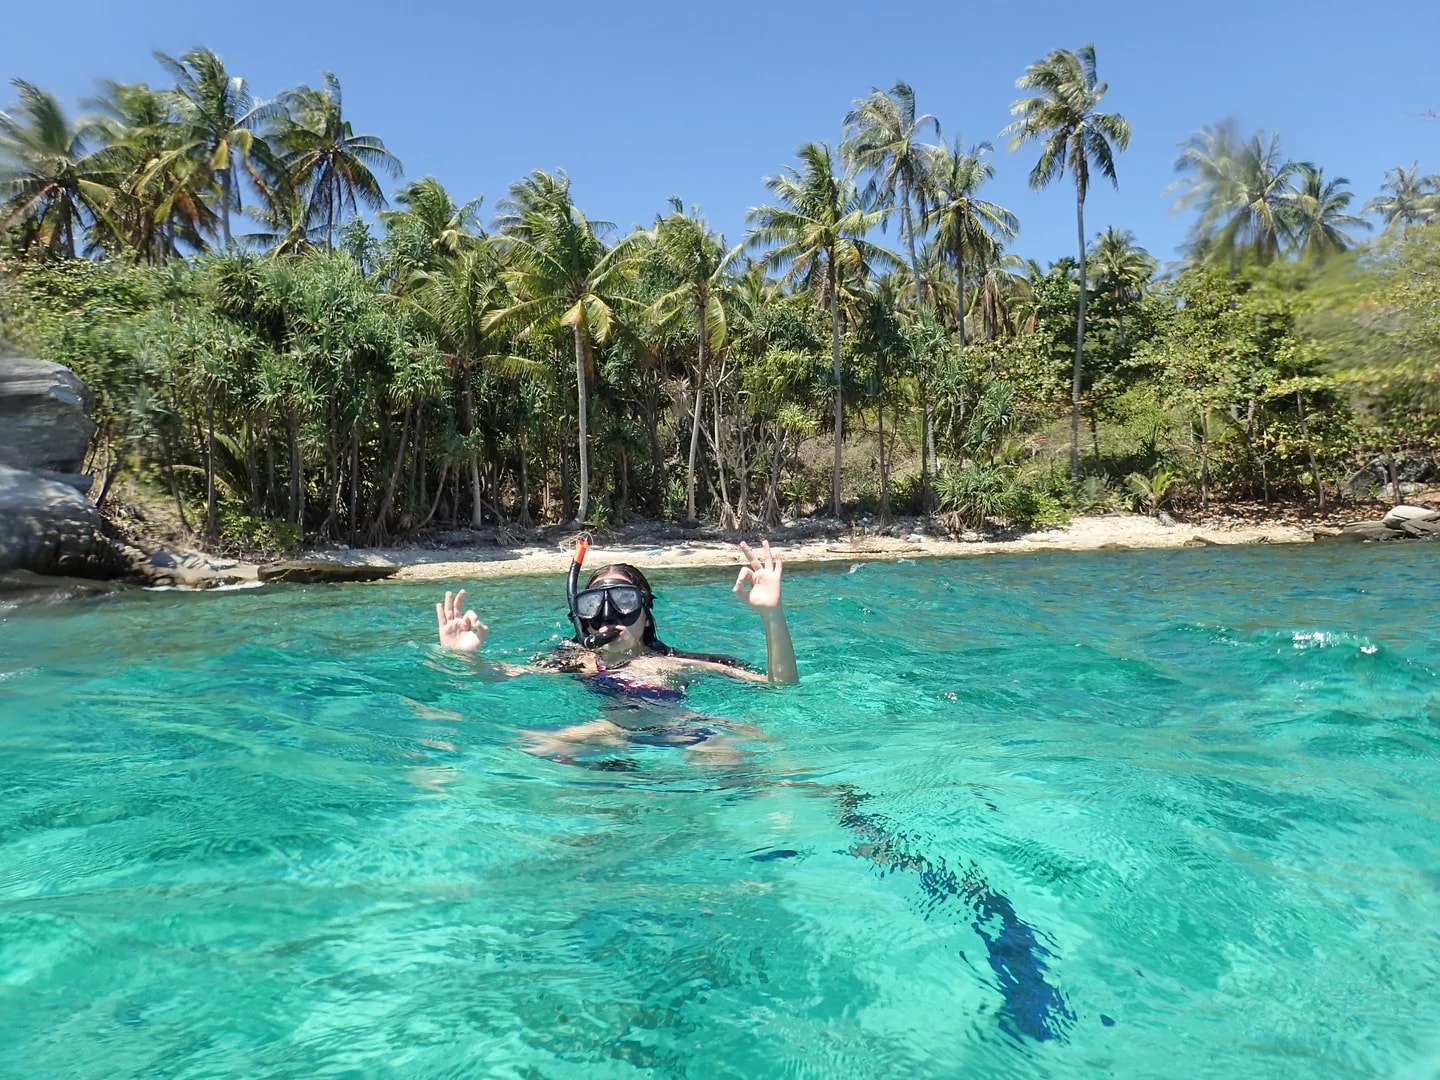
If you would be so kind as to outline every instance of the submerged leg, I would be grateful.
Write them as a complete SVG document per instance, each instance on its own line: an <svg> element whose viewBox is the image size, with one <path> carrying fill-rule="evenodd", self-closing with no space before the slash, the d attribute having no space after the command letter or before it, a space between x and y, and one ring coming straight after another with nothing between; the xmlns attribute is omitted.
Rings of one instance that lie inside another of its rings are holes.
<svg viewBox="0 0 1440 1080"><path fill-rule="evenodd" d="M1059 989L1047 980L1049 949L1040 941L1035 929L1019 917L1008 898L994 891L974 864L959 876L941 861L934 862L908 849L904 835L893 832L882 817L861 811L860 805L871 796L845 784L836 790L843 825L863 839L849 849L849 854L866 859L885 869L901 868L915 871L928 899L924 916L951 900L960 900L969 911L972 927L983 942L1004 1003L1000 1020L1002 1029L1015 1036L1025 1036L1040 1041L1063 1038L1076 1017Z"/></svg>

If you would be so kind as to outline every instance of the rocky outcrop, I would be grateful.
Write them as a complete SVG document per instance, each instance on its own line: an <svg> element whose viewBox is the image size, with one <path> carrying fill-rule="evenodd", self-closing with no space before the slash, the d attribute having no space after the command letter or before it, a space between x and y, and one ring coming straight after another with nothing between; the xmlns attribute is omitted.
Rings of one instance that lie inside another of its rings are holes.
<svg viewBox="0 0 1440 1080"><path fill-rule="evenodd" d="M1338 528L1315 529L1314 538L1315 542L1383 542L1405 539L1440 539L1440 513L1425 507L1404 505L1391 508L1380 521L1352 522Z"/></svg>
<svg viewBox="0 0 1440 1080"><path fill-rule="evenodd" d="M123 571L125 565L103 534L101 515L85 494L92 478L79 473L94 426L86 411L91 397L75 373L57 363L0 356L0 572L15 570L93 578L111 577Z"/></svg>
<svg viewBox="0 0 1440 1080"><path fill-rule="evenodd" d="M258 580L297 583L358 582L381 580L392 576L399 572L400 567L393 565L352 564L319 560L293 560L261 566L258 572Z"/></svg>
<svg viewBox="0 0 1440 1080"><path fill-rule="evenodd" d="M1345 481L1343 490L1352 495L1365 498L1391 496L1398 484L1398 497L1407 497L1440 479L1440 468L1433 459L1424 455L1401 452L1388 457L1382 456L1374 458Z"/></svg>
<svg viewBox="0 0 1440 1080"><path fill-rule="evenodd" d="M83 382L71 371L59 364L31 359L0 357L0 464L31 471L40 470L74 476L77 480L95 426L87 414L92 400Z"/></svg>
<svg viewBox="0 0 1440 1080"><path fill-rule="evenodd" d="M80 577L110 577L124 569L103 533L101 517L95 506L76 487L33 473L0 464L0 571L22 569L41 574L59 574Z"/></svg>

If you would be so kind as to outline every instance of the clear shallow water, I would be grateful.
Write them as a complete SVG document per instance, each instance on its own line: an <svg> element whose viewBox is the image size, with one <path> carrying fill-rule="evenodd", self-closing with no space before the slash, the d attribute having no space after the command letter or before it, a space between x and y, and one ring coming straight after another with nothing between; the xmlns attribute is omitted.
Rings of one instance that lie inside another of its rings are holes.
<svg viewBox="0 0 1440 1080"><path fill-rule="evenodd" d="M223 1076L805 1077L982 1076L1392 1077L1437 1075L1440 1050L1440 546L1210 550L938 561L788 570L787 601L805 682L783 690L707 679L691 687L687 707L737 728L738 762L642 744L596 755L629 770L567 767L520 752L518 728L554 728L600 715L606 702L564 675L487 681L432 647L434 586L294 587L215 595L138 594L0 616L0 1076L32 1077ZM733 602L723 570L657 575L662 635L679 644L764 657L757 620ZM489 653L522 660L562 631L561 581L475 583L469 598L494 626Z"/></svg>

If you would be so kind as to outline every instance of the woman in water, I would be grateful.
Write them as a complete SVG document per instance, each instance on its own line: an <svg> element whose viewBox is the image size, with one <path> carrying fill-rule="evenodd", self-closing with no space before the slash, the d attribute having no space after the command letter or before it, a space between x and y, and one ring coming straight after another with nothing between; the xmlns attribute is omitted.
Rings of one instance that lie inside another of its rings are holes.
<svg viewBox="0 0 1440 1080"><path fill-rule="evenodd" d="M735 763L741 755L713 725L719 722L662 703L680 699L686 675L707 671L772 683L798 682L795 658L781 602L782 565L765 543L763 559L741 543L744 560L733 591L761 616L767 639L768 675L759 675L726 658L685 653L661 643L655 632L652 591L642 572L626 564L615 564L594 572L583 592L576 587L585 549L582 541L570 571L568 593L575 640L560 654L529 669L505 665L508 674L540 669L572 672L614 699L606 717L555 732L531 732L528 752L564 763L625 770L639 767L629 760L583 761L572 756L591 746L668 745L709 754L711 763ZM849 784L828 785L780 779L776 786L795 786L836 801L841 824L857 838L847 852L880 868L883 877L901 868L914 871L925 894L925 917L945 903L981 937L1002 999L998 1022L1007 1033L1040 1041L1066 1038L1077 1016L1048 972L1054 957L1042 933L1020 917L1010 899L993 889L973 862L958 872L914 849L909 835L863 805L871 796ZM441 645L460 652L475 653L482 647L488 629L472 611L463 611L464 591L436 605ZM800 853L782 848L751 859L789 858Z"/></svg>
<svg viewBox="0 0 1440 1080"><path fill-rule="evenodd" d="M759 674L726 657L686 652L669 646L658 638L653 610L654 594L644 574L629 564L612 564L594 572L583 590L576 588L587 545L580 541L568 578L569 615L576 635L557 655L538 661L533 668L502 666L508 675L531 670L550 670L577 674L598 691L620 698L622 710L662 702L679 702L689 677L709 671L737 678L783 684L799 682L795 656L783 608L781 585L783 566L765 541L762 558L742 542L739 546L744 558L732 591L761 617L767 641L767 674ZM602 719L546 734L532 733L535 742L527 749L542 756L561 757L578 744L635 742L637 733L643 733L642 741L696 747L717 733L708 728L677 725L675 719L693 719L672 714L667 724L638 727L633 723ZM476 654L482 647L489 629L473 611L465 611L463 590L435 605L440 644L453 651Z"/></svg>
<svg viewBox="0 0 1440 1080"><path fill-rule="evenodd" d="M658 640L653 612L653 592L641 571L627 564L612 564L593 573L584 590L570 595L570 617L576 631L573 648L543 667L582 674L613 674L616 681L647 685L672 685L689 672L714 671L740 678L783 684L799 682L795 656L782 603L782 562L774 556L766 540L761 558L742 542L739 546L745 558L732 591L761 617L767 641L767 675L758 674L729 659L677 650ZM481 649L489 629L473 611L463 611L464 589L436 604L440 645L457 652L474 653ZM582 540L570 573L573 583L586 551Z"/></svg>

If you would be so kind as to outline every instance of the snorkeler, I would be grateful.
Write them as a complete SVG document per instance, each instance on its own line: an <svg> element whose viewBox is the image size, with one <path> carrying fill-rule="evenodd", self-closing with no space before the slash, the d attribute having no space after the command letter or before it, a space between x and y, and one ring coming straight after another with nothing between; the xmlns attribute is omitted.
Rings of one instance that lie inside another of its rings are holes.
<svg viewBox="0 0 1440 1080"><path fill-rule="evenodd" d="M744 559L732 591L761 615L766 634L768 675L760 675L730 658L685 652L666 645L656 636L652 589L641 571L627 564L612 564L593 573L583 591L577 587L587 545L579 542L567 579L569 614L576 636L557 653L528 667L495 665L510 675L543 669L579 674L591 688L613 699L605 717L551 732L530 732L526 752L564 764L626 772L640 767L628 758L589 760L577 756L587 747L666 746L709 754L714 764L734 764L738 759L722 730L741 731L741 726L677 709L686 675L712 671L744 679L782 683L799 682L795 656L781 600L782 565L765 542L762 559L741 542ZM773 782L836 801L840 824L856 837L845 853L870 862L885 877L897 870L914 871L923 892L924 918L943 908L969 922L982 942L1001 997L1000 1028L1013 1037L1065 1041L1077 1017L1048 970L1055 958L1043 934L1019 916L1010 900L990 886L976 864L956 871L916 850L910 836L862 805L872 796L849 785L785 779ZM457 652L477 653L489 629L474 612L463 610L464 590L436 605L440 644ZM786 849L751 856L756 859L792 858L801 853Z"/></svg>
<svg viewBox="0 0 1440 1080"><path fill-rule="evenodd" d="M607 710L612 716L576 725L559 732L532 732L527 752L573 763L570 752L582 745L652 742L701 749L723 751L725 743L713 729L688 723L700 718L671 711L664 722L622 715L627 710L681 701L688 678L708 671L746 680L785 684L798 682L796 659L782 603L782 562L773 556L767 540L761 557L741 542L743 561L732 591L761 616L767 642L767 673L757 673L730 657L684 651L666 644L658 637L653 610L654 592L641 570L628 564L611 564L594 572L582 591L578 582L588 544L579 541L567 578L568 612L575 634L556 654L536 660L532 666L494 665L508 675L535 671L554 671L578 675L593 689L619 701L618 708ZM435 604L440 644L455 652L478 653L490 628L472 611L464 610L464 590Z"/></svg>
<svg viewBox="0 0 1440 1080"><path fill-rule="evenodd" d="M576 586L588 545L580 540L568 576L569 616L576 634L557 657L538 667L581 674L611 673L618 681L646 685L673 685L686 674L713 671L744 679L782 684L799 682L795 656L782 602L783 563L774 556L766 540L761 558L742 542L739 546L745 558L732 591L761 616L767 642L767 673L761 676L729 658L683 651L665 644L657 636L653 607L654 593L642 572L628 564L613 564L595 571L582 591ZM455 595L448 592L436 608L440 645L457 652L474 653L481 649L489 629L473 611L463 611L464 589Z"/></svg>

